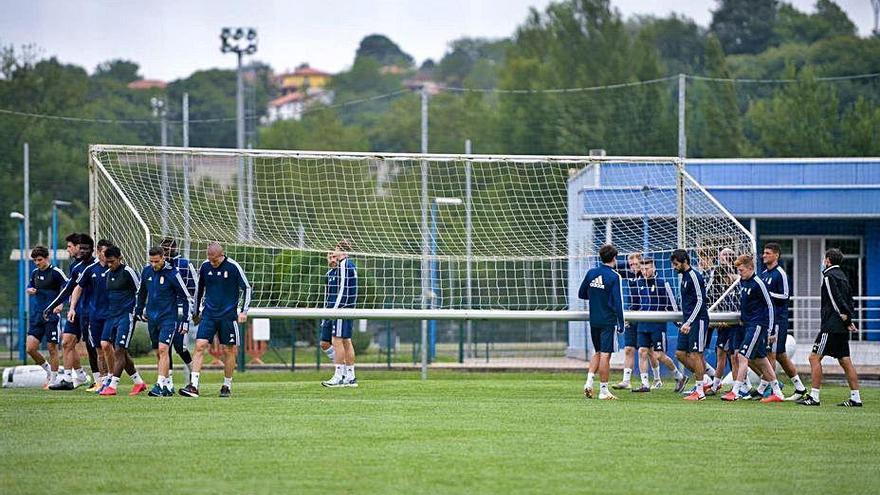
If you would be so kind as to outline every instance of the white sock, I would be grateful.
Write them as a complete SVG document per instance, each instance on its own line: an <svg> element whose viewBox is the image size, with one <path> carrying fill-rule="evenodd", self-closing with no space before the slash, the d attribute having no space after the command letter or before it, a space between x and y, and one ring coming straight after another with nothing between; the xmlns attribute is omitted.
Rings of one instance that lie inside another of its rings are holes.
<svg viewBox="0 0 880 495"><path fill-rule="evenodd" d="M335 348L331 346L325 352L325 353L331 361L333 361L335 357Z"/></svg>
<svg viewBox="0 0 880 495"><path fill-rule="evenodd" d="M63 380L68 382L72 382L72 374L71 370L67 369L63 371Z"/></svg>
<svg viewBox="0 0 880 495"><path fill-rule="evenodd" d="M655 380L659 380L661 377L661 372L659 364L657 366L652 368L653 374Z"/></svg>
<svg viewBox="0 0 880 495"><path fill-rule="evenodd" d="M676 365L674 368L674 372L676 380L681 380L684 376L680 368Z"/></svg>
<svg viewBox="0 0 880 495"><path fill-rule="evenodd" d="M170 371L169 370L169 374L166 380L166 387L170 389L173 388L173 377Z"/></svg>
<svg viewBox="0 0 880 495"><path fill-rule="evenodd" d="M588 372L587 379L585 385L586 388L591 388L593 387L595 374L591 372Z"/></svg>
<svg viewBox="0 0 880 495"><path fill-rule="evenodd" d="M192 372L191 375L191 382L193 386L193 387L197 388L199 387L200 377L200 372Z"/></svg>
<svg viewBox="0 0 880 495"><path fill-rule="evenodd" d="M143 384L144 382L142 378L140 377L139 372L135 372L132 376L131 374L131 379L133 380L134 384Z"/></svg>
<svg viewBox="0 0 880 495"><path fill-rule="evenodd" d="M600 394L607 394L609 393L608 386L607 382L600 382Z"/></svg>
<svg viewBox="0 0 880 495"><path fill-rule="evenodd" d="M815 401L819 402L820 400L820 389L816 388L812 388L810 394L810 395Z"/></svg>
<svg viewBox="0 0 880 495"><path fill-rule="evenodd" d="M757 392L763 394L770 382L762 379L757 389Z"/></svg>
<svg viewBox="0 0 880 495"><path fill-rule="evenodd" d="M51 371L50 374L50 381L54 383L56 381L58 374L58 372L56 371Z"/></svg>
<svg viewBox="0 0 880 495"><path fill-rule="evenodd" d="M74 373L78 380L82 381L86 381L87 379L86 373L84 372L83 368L79 368L74 371Z"/></svg>
<svg viewBox="0 0 880 495"><path fill-rule="evenodd" d="M44 361L45 362L40 365L46 373L47 377L47 380L51 380L52 376L51 366L50 366L48 362Z"/></svg>
<svg viewBox="0 0 880 495"><path fill-rule="evenodd" d="M773 395L775 395L778 397L783 397L783 395L778 380L773 380L770 384L772 391Z"/></svg>
<svg viewBox="0 0 880 495"><path fill-rule="evenodd" d="M712 377L707 373L708 374L704 374L702 382L704 384L707 386L711 385L712 381Z"/></svg>
<svg viewBox="0 0 880 495"><path fill-rule="evenodd" d="M710 365L711 364L706 363L706 372L710 377L714 377L716 373L716 369Z"/></svg>
<svg viewBox="0 0 880 495"><path fill-rule="evenodd" d="M854 402L861 402L860 394L859 390L851 390L851 393L850 400Z"/></svg>
<svg viewBox="0 0 880 495"><path fill-rule="evenodd" d="M806 388L805 387L800 378L799 375L795 375L795 376L791 378L791 380L796 390L803 390Z"/></svg>
<svg viewBox="0 0 880 495"><path fill-rule="evenodd" d="M345 370L345 366L342 364L337 364L339 365L335 365L335 368L334 379L340 379L344 377Z"/></svg>
<svg viewBox="0 0 880 495"><path fill-rule="evenodd" d="M156 383L160 388L165 386L166 380L166 379L164 376L160 375L157 376L157 381Z"/></svg>
<svg viewBox="0 0 880 495"><path fill-rule="evenodd" d="M101 373L99 372L94 372L93 375L94 383L97 384L101 383L102 377Z"/></svg>
<svg viewBox="0 0 880 495"><path fill-rule="evenodd" d="M752 384L748 376L748 371L746 374L746 377L743 383L744 383L745 389L746 390L748 391L752 389Z"/></svg>
<svg viewBox="0 0 880 495"><path fill-rule="evenodd" d="M698 385L694 389L698 396L699 397L705 397L705 392L704 387L700 386L700 384L696 384Z"/></svg>
<svg viewBox="0 0 880 495"><path fill-rule="evenodd" d="M226 378L228 377L224 377L224 385L230 388L231 390L232 384L232 377Z"/></svg>
<svg viewBox="0 0 880 495"><path fill-rule="evenodd" d="M624 368L622 382L624 382L628 383L631 381L632 373L632 368Z"/></svg>
<svg viewBox="0 0 880 495"><path fill-rule="evenodd" d="M350 381L354 379L355 379L355 370L354 365L350 365L352 366L346 366L345 373L345 377Z"/></svg>
<svg viewBox="0 0 880 495"><path fill-rule="evenodd" d="M118 384L119 378L115 376L111 376L110 382L109 386L114 389L118 387Z"/></svg>
<svg viewBox="0 0 880 495"><path fill-rule="evenodd" d="M717 389L721 387L722 381L721 379L717 377L717 374L716 376L713 380L713 384L712 385L714 389Z"/></svg>
<svg viewBox="0 0 880 495"><path fill-rule="evenodd" d="M642 386L647 388L649 385L649 377L648 373L642 373L640 374Z"/></svg>
<svg viewBox="0 0 880 495"><path fill-rule="evenodd" d="M743 382L739 381L734 381L734 386L733 384L732 393L737 396L740 392L743 386Z"/></svg>

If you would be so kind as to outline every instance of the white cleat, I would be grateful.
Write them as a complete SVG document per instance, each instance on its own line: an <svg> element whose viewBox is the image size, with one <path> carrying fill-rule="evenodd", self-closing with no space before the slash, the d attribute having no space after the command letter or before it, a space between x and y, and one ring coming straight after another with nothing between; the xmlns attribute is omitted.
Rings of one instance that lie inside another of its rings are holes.
<svg viewBox="0 0 880 495"><path fill-rule="evenodd" d="M618 398L614 395L612 393L608 392L609 393L600 393L598 399L601 400L617 400Z"/></svg>
<svg viewBox="0 0 880 495"><path fill-rule="evenodd" d="M354 378L350 380L343 380L343 382L342 386L345 387L356 388L359 386L357 382L356 378Z"/></svg>
<svg viewBox="0 0 880 495"><path fill-rule="evenodd" d="M322 381L321 384L322 386L330 388L336 388L345 386L343 377L334 376L330 380Z"/></svg>
<svg viewBox="0 0 880 495"><path fill-rule="evenodd" d="M631 388L631 383L628 381L620 381L622 382L612 385L612 388L618 390L630 390Z"/></svg>
<svg viewBox="0 0 880 495"><path fill-rule="evenodd" d="M655 379L655 380L651 388L656 390L657 389L661 389L663 385L662 381L659 379Z"/></svg>
<svg viewBox="0 0 880 495"><path fill-rule="evenodd" d="M803 391L796 391L791 395L788 397L786 397L782 400L787 401L797 401L809 396L809 391L805 390L801 390Z"/></svg>

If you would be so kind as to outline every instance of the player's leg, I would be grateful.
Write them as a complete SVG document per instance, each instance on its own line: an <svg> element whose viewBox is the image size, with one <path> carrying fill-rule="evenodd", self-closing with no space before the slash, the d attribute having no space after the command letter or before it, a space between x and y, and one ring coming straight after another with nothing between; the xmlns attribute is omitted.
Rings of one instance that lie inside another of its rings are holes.
<svg viewBox="0 0 880 495"><path fill-rule="evenodd" d="M850 391L850 399L838 404L839 406L850 407L861 407L862 403L860 395L860 388L858 376L850 357L848 355L837 359L844 371Z"/></svg>
<svg viewBox="0 0 880 495"><path fill-rule="evenodd" d="M335 349L332 345L332 320L322 320L320 330L320 346L323 352L327 355L330 362L335 362Z"/></svg>
<svg viewBox="0 0 880 495"><path fill-rule="evenodd" d="M649 377L648 371L652 356L651 348L653 343L650 329L640 328L637 334L637 338L639 361L640 379L641 385L637 388L633 388L631 392L640 392L638 393L650 392Z"/></svg>
<svg viewBox="0 0 880 495"><path fill-rule="evenodd" d="M47 325L47 347L49 356L48 360L53 373L53 383L57 383L59 378L58 373L60 363L58 345L60 341L60 319L53 322L47 322L46 327Z"/></svg>
<svg viewBox="0 0 880 495"><path fill-rule="evenodd" d="M114 357L115 350L113 346L113 340L114 338L112 321L106 320L101 320L101 334L100 341L102 352L104 356L107 369L107 373L101 386L98 391L99 395L105 388L109 387L116 365Z"/></svg>
<svg viewBox="0 0 880 495"><path fill-rule="evenodd" d="M624 364L622 380L611 387L615 389L630 389L632 373L634 365L637 343L637 327L634 323L624 327Z"/></svg>
<svg viewBox="0 0 880 495"><path fill-rule="evenodd" d="M600 379L600 387L599 400L617 399L610 391L608 387L608 382L610 374L610 361L612 353L618 351L618 346L617 333L615 328L602 328L601 332L599 352L599 357L598 372Z"/></svg>
<svg viewBox="0 0 880 495"><path fill-rule="evenodd" d="M26 352L34 361L38 365L42 367L46 374L46 382L43 387L46 388L52 383L54 376L50 364L41 353L39 349L45 330L44 325L36 325L32 322L28 331L26 342Z"/></svg>
<svg viewBox="0 0 880 495"><path fill-rule="evenodd" d="M343 329L342 320L331 320L331 341L334 351L334 375L328 380L322 381L322 386L331 388L343 386L345 377L345 365L346 353L343 335Z"/></svg>
<svg viewBox="0 0 880 495"><path fill-rule="evenodd" d="M353 334L353 320L342 320L342 338L343 348L345 353L343 362L344 368L343 385L350 387L358 387L355 372L355 353L352 340Z"/></svg>
<svg viewBox="0 0 880 495"><path fill-rule="evenodd" d="M220 397L229 398L231 394L233 375L235 369L238 345L240 344L240 338L239 329L237 321L223 321L223 331L221 334L221 340L225 350L224 369L224 381L220 391Z"/></svg>
<svg viewBox="0 0 880 495"><path fill-rule="evenodd" d="M157 366L157 381L150 391L148 395L155 397L165 397L172 396L173 392L169 383L171 362L170 357L171 342L176 332L176 322L172 320L167 320L153 323L158 327Z"/></svg>
<svg viewBox="0 0 880 495"><path fill-rule="evenodd" d="M689 343L689 349L687 358L691 365L695 383L693 391L684 398L691 401L705 400L705 386L706 373L704 353L706 342L707 322L700 320L695 321L687 335Z"/></svg>
<svg viewBox="0 0 880 495"><path fill-rule="evenodd" d="M188 397L199 397L200 375L203 364L205 354L209 349L214 338L219 329L220 322L217 320L207 319L203 319L199 322L196 337L195 351L193 355L192 370L188 385L178 390L180 395Z"/></svg>
<svg viewBox="0 0 880 495"><path fill-rule="evenodd" d="M192 355L188 348L187 343L189 328L189 322L176 322L176 330L173 336L172 343L174 350L183 362L184 374L188 383L189 378L192 366ZM169 351L169 369L168 382L169 390L173 391L173 361L171 353Z"/></svg>
<svg viewBox="0 0 880 495"><path fill-rule="evenodd" d="M598 371L599 363L599 354L598 350L600 346L601 336L599 329L594 329L590 326L587 326L585 330L589 333L589 338L592 344L594 352L590 358L588 365L587 376L584 386L583 391L585 398L593 398L593 389L595 376ZM585 349L585 354L587 353L587 349Z"/></svg>
<svg viewBox="0 0 880 495"><path fill-rule="evenodd" d="M742 342L738 350L734 356L737 361L734 385L731 391L722 396L722 400L729 401L739 400L741 397L740 393L742 389L749 367L749 361L753 359L757 356L758 348L761 344L766 350L766 340L762 344L760 341L761 334L760 327L755 325L750 325L744 328Z"/></svg>
<svg viewBox="0 0 880 495"><path fill-rule="evenodd" d="M675 355L680 364L681 364L682 370L689 370L693 371L688 359L689 339L687 334L683 334L679 333ZM675 392L679 393L683 391L689 378L688 376L683 374L682 378L676 380L676 385Z"/></svg>

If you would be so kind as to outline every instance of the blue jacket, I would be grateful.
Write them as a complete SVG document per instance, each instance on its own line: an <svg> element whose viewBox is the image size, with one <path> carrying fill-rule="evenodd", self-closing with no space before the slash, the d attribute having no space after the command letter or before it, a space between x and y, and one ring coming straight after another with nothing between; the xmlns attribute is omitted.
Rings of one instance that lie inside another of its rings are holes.
<svg viewBox="0 0 880 495"><path fill-rule="evenodd" d="M136 302L136 296L139 289L140 281L138 275L133 268L123 264L116 270L108 270L106 274L106 285L108 306L107 307L107 319L127 314L133 314Z"/></svg>
<svg viewBox="0 0 880 495"><path fill-rule="evenodd" d="M781 266L777 265L773 270L764 270L760 277L766 286L772 300L773 301L775 321L782 323L782 328L787 329L787 324L789 309L790 289L787 274Z"/></svg>
<svg viewBox="0 0 880 495"><path fill-rule="evenodd" d="M67 278L61 269L55 266L49 265L44 271L37 268L32 270L27 288L35 288L37 292L29 297L29 308L32 319L41 318L44 310L51 309L50 303L55 300L67 282ZM57 321L60 317L49 310L48 321Z"/></svg>
<svg viewBox="0 0 880 495"><path fill-rule="evenodd" d="M195 295L197 288L197 282L198 276L190 261L179 255L169 260L170 264L180 272L180 274L184 281L188 293L190 294L189 307L192 308L192 299ZM186 300L185 298L178 297L177 302L178 307L182 308ZM187 314L184 310L183 314Z"/></svg>
<svg viewBox="0 0 880 495"><path fill-rule="evenodd" d="M144 267L141 274L141 283L138 293L137 303L134 315L141 316L146 308L146 316L149 321L178 320L178 300L183 299L183 319L188 320L190 316L191 297L186 288L184 280L179 271L166 261L161 269L157 271L149 264Z"/></svg>
<svg viewBox="0 0 880 495"><path fill-rule="evenodd" d="M77 283L81 288L81 294L80 299L84 299L87 301L84 305L85 311L91 321L107 319L108 299L107 300L106 278L108 268L96 261L85 268L78 278Z"/></svg>
<svg viewBox="0 0 880 495"><path fill-rule="evenodd" d="M351 260L347 258L340 261L338 266L327 271L326 278L325 303L325 308L354 308L356 305L358 285L356 264Z"/></svg>
<svg viewBox="0 0 880 495"><path fill-rule="evenodd" d="M77 285L78 280L80 275L90 264L94 262L94 258L90 258L83 260L78 260L70 266L69 277L63 289L53 301L49 304L48 308L53 308L59 304L66 303ZM77 302L75 310L78 315L87 314L87 309L84 311L88 304L88 300L81 295Z"/></svg>
<svg viewBox="0 0 880 495"><path fill-rule="evenodd" d="M589 300L589 314L591 327L615 328L622 333L624 326L622 283L620 275L609 266L602 264L597 267L590 269L587 273L579 289L578 298Z"/></svg>
<svg viewBox="0 0 880 495"><path fill-rule="evenodd" d="M670 284L665 281L658 281L656 277L651 278L640 278L636 283L636 298L634 303L631 308L638 311L677 311L677 307L673 293Z"/></svg>
<svg viewBox="0 0 880 495"><path fill-rule="evenodd" d="M769 293L765 284L758 275L753 275L750 279L740 279L740 290L741 302L740 306L741 320L746 326L760 325L771 330L770 326L774 321L774 306Z"/></svg>
<svg viewBox="0 0 880 495"><path fill-rule="evenodd" d="M691 267L686 272L682 273L681 284L681 295L684 324L692 325L695 321L699 320L708 321L708 303L706 293L706 285L703 277L701 273Z"/></svg>
<svg viewBox="0 0 880 495"><path fill-rule="evenodd" d="M229 257L225 257L215 269L207 259L202 264L199 271L195 309L196 313L202 312L202 319L235 320L239 312L247 312L250 306L252 289L240 265ZM244 291L244 301L239 308L240 291ZM202 307L202 298L204 298L204 306Z"/></svg>

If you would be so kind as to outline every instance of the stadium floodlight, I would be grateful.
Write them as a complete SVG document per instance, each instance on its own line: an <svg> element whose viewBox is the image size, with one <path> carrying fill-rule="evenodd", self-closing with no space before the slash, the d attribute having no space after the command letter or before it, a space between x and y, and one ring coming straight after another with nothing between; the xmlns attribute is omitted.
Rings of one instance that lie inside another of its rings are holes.
<svg viewBox="0 0 880 495"><path fill-rule="evenodd" d="M231 28L227 27L221 29L221 51L224 53L234 52L240 54L244 54L251 55L257 51L257 33L255 28Z"/></svg>
<svg viewBox="0 0 880 495"><path fill-rule="evenodd" d="M9 218L16 219L22 221L24 221L24 217L25 218L23 214L19 212L11 212L9 216L11 217Z"/></svg>
<svg viewBox="0 0 880 495"><path fill-rule="evenodd" d="M58 236L58 209L73 204L69 201L56 199L52 201L51 219L52 223L52 264L57 266Z"/></svg>

